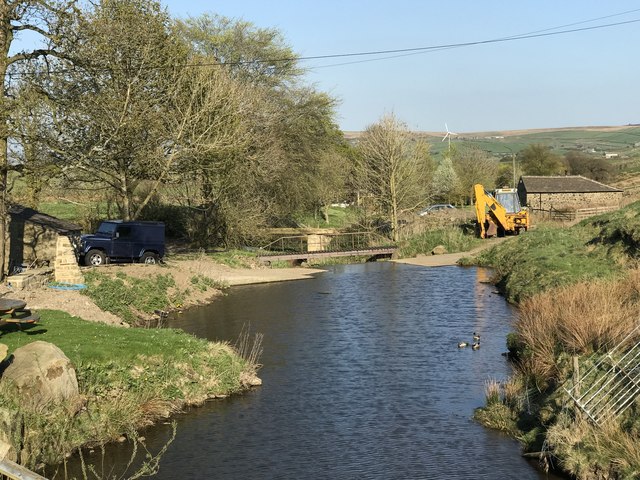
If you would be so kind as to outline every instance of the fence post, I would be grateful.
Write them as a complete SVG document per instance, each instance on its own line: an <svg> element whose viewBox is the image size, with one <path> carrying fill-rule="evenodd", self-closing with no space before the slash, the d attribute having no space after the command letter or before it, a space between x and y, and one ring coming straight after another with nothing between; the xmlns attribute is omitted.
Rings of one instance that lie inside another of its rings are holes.
<svg viewBox="0 0 640 480"><path fill-rule="evenodd" d="M573 367L573 386L574 406L574 410L575 418L578 419L581 417L581 411L576 399L580 398L580 388L579 386L580 380L579 363L577 355L572 357Z"/></svg>

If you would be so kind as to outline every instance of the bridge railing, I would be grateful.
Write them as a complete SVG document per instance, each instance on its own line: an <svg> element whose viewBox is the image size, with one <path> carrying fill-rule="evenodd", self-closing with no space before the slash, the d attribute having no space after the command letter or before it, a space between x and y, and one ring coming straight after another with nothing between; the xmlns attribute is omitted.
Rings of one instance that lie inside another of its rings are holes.
<svg viewBox="0 0 640 480"><path fill-rule="evenodd" d="M281 253L300 253L326 251L327 252L350 251L355 251L374 247L389 246L393 244L385 237L376 233L366 232L355 232L331 234L315 234L288 236L283 236L261 247L260 250Z"/></svg>

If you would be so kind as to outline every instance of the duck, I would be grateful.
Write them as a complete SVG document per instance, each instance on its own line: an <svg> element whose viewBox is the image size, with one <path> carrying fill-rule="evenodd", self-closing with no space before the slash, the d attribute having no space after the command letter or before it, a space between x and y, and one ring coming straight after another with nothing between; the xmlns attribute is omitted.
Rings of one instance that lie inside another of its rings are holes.
<svg viewBox="0 0 640 480"><path fill-rule="evenodd" d="M464 348L468 346L470 344L467 342L459 342L458 344L458 348Z"/></svg>
<svg viewBox="0 0 640 480"><path fill-rule="evenodd" d="M476 333L475 331L473 334L473 340L477 342L480 340L480 334Z"/></svg>
<svg viewBox="0 0 640 480"><path fill-rule="evenodd" d="M474 343L473 342L472 349L474 350L478 350L480 347L480 343L479 341Z"/></svg>

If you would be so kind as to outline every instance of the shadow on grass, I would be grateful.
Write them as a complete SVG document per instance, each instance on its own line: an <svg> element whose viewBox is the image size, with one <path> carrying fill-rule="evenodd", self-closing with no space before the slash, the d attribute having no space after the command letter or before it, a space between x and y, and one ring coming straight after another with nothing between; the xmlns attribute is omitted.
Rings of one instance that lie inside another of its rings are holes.
<svg viewBox="0 0 640 480"><path fill-rule="evenodd" d="M47 333L48 330L39 324L6 324L0 326L0 340L4 334L9 334L19 332L25 333L27 335L38 335L42 334Z"/></svg>

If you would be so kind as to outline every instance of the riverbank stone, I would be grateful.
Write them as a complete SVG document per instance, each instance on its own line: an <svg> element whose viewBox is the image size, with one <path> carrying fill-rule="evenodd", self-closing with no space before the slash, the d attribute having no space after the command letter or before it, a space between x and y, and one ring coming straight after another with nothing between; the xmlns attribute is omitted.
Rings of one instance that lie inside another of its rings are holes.
<svg viewBox="0 0 640 480"><path fill-rule="evenodd" d="M77 378L75 369L68 357L56 346L50 343L42 341L36 341L17 349L13 353L8 359L10 363L2 374L1 382L11 382L23 399L23 405L36 410L40 410L51 404L64 404L74 409L80 402Z"/></svg>
<svg viewBox="0 0 640 480"><path fill-rule="evenodd" d="M437 245L439 246L434 247L432 251L431 252L432 255L441 255L446 254L448 253L446 247L442 245Z"/></svg>

